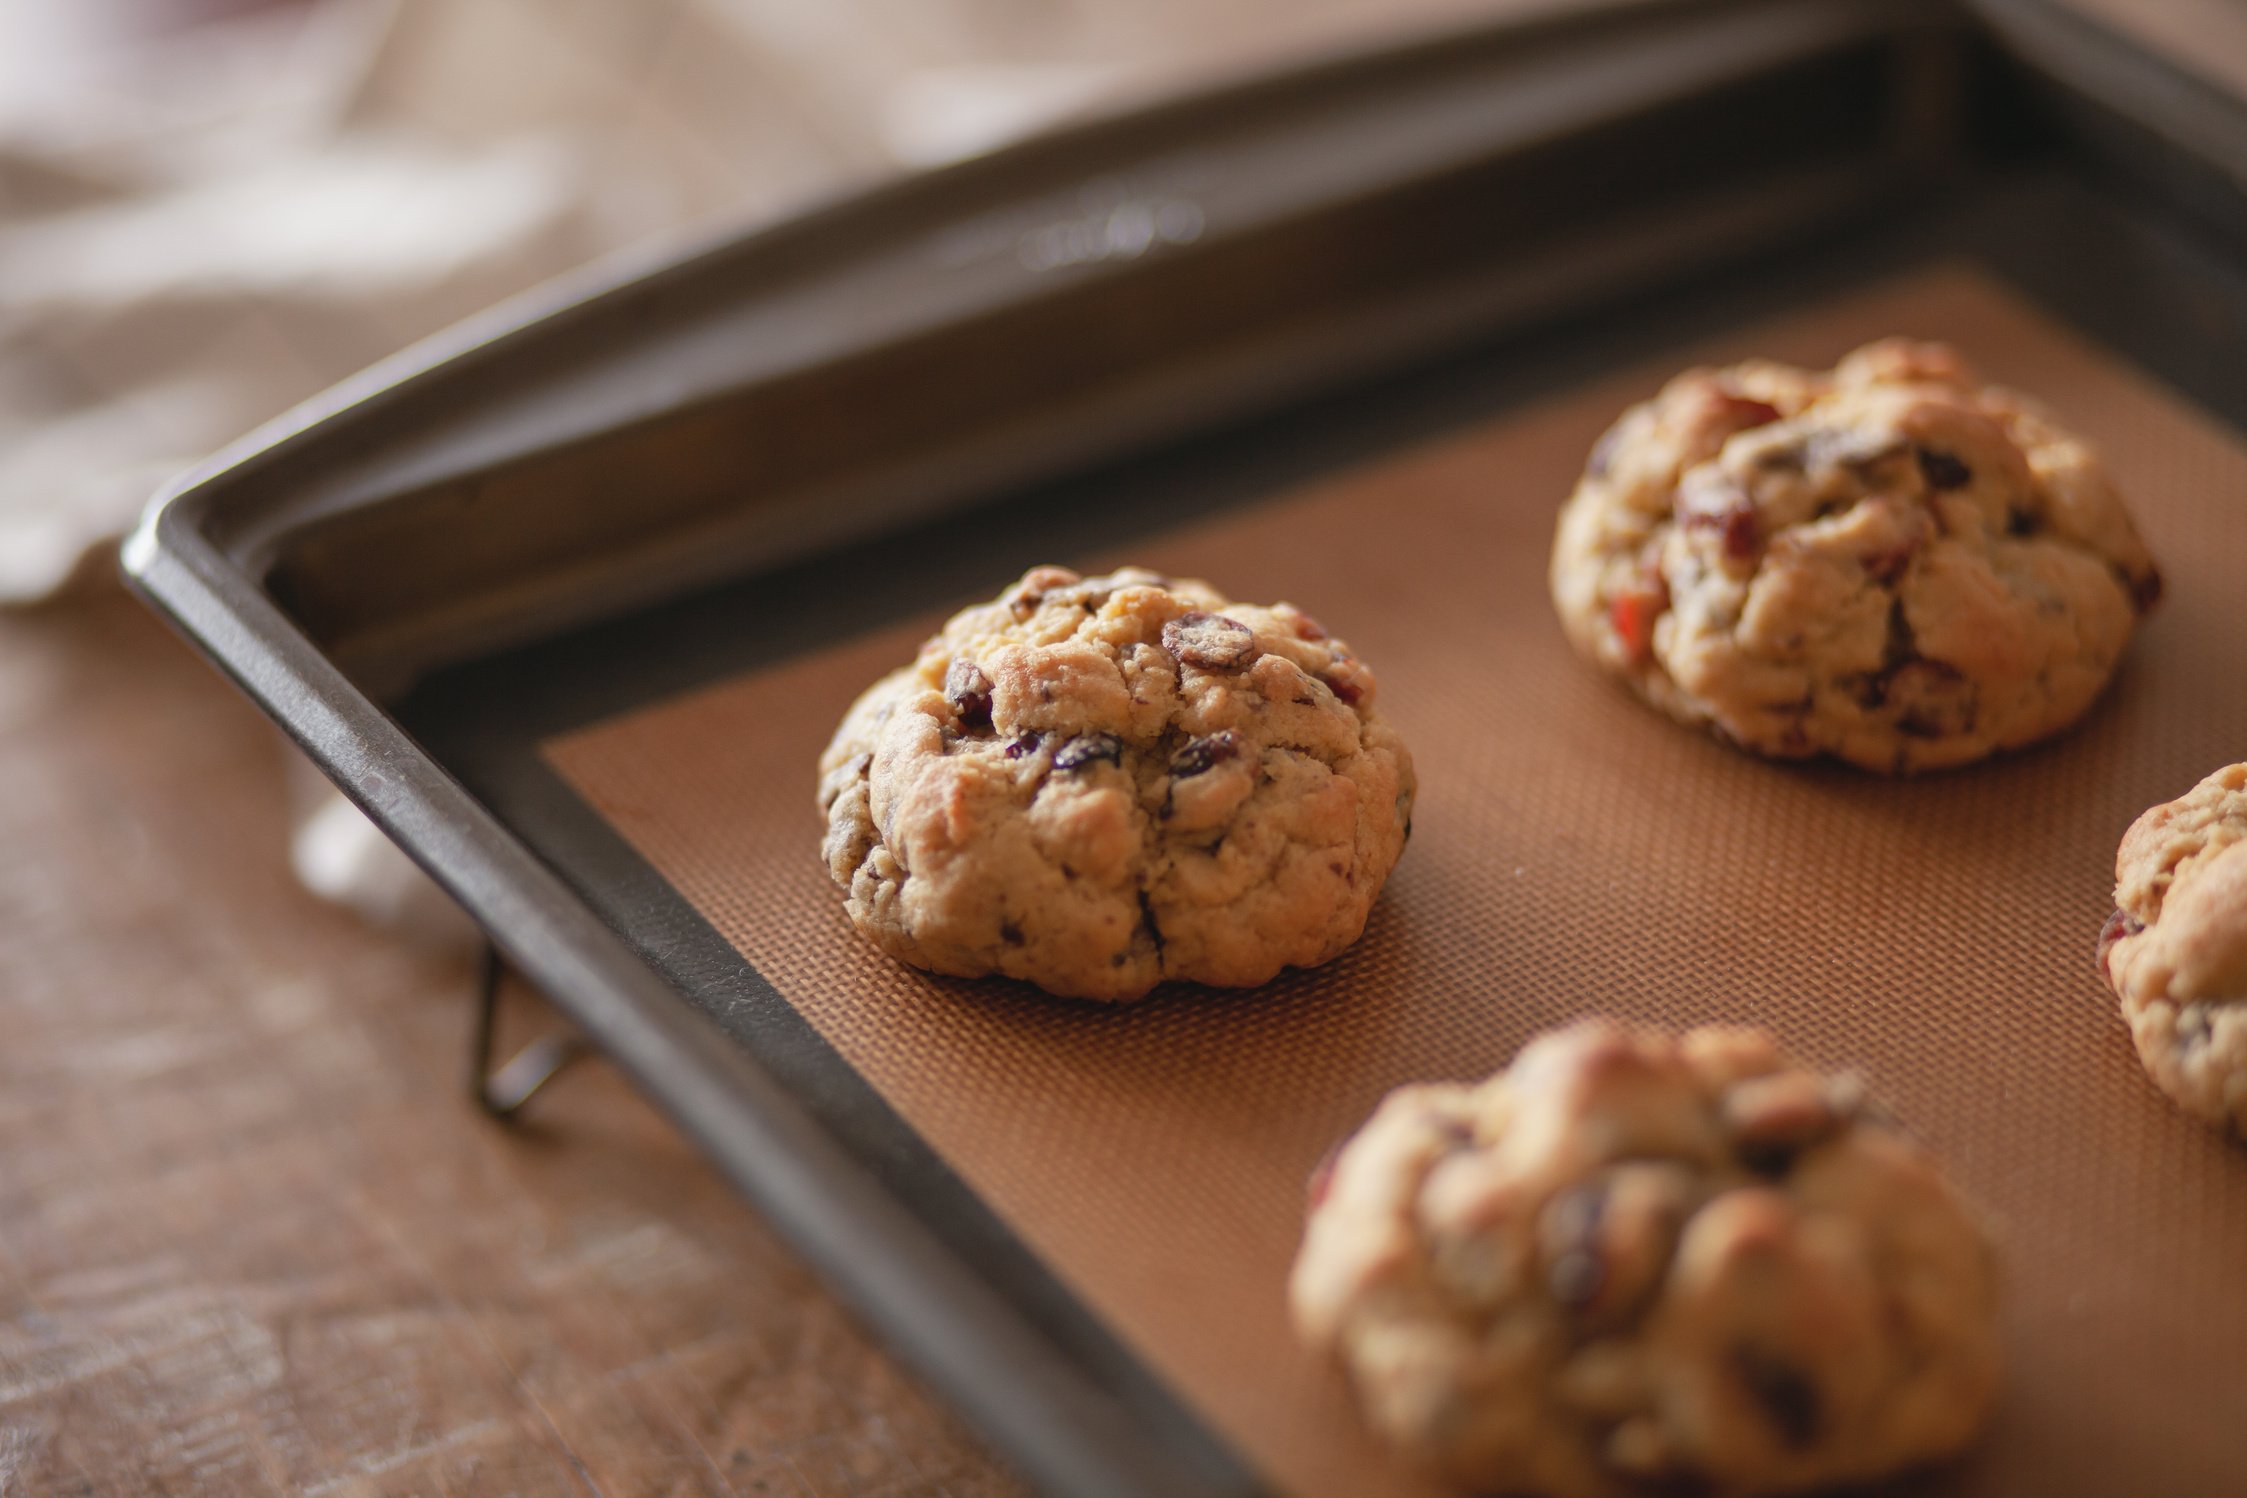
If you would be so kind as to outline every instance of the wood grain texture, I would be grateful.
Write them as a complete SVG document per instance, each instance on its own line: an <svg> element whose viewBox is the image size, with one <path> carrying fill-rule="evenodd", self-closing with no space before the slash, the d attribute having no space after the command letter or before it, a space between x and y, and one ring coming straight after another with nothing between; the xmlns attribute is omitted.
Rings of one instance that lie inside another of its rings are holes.
<svg viewBox="0 0 2247 1498"><path fill-rule="evenodd" d="M567 1073L514 1130L482 1120L461 1087L473 980L465 958L415 953L317 904L289 876L279 741L226 685L112 588L30 616L0 617L0 1498L52 1494L688 1494L772 1498L995 1498L1021 1490L881 1354L661 1119L599 1062ZM508 1025L527 1034L545 1015L511 994Z"/></svg>

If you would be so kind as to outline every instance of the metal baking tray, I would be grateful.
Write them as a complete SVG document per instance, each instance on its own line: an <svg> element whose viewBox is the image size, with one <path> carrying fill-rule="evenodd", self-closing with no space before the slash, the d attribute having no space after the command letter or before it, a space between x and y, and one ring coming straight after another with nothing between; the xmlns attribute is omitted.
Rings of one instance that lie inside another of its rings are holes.
<svg viewBox="0 0 2247 1498"><path fill-rule="evenodd" d="M2063 8L2034 1L1674 0L1465 33L1335 61L1053 134L646 266L608 269L535 293L378 366L225 451L160 495L124 552L130 579L478 920L509 959L665 1110L834 1287L1044 1490L1074 1494L1241 1494L1271 1490L1257 1463L1132 1350L652 866L592 815L537 751L575 727L995 589L1027 563L1099 553L1428 438L1720 330L1933 261L1973 265L2234 426L2247 428L2247 115L2227 96Z"/></svg>

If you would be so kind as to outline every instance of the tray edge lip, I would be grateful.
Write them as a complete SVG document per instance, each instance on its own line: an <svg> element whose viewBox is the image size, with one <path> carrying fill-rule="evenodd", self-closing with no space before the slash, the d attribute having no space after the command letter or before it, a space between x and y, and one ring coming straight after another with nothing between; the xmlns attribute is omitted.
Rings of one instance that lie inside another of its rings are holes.
<svg viewBox="0 0 2247 1498"><path fill-rule="evenodd" d="M784 250L791 242L911 206L917 199L1030 168L1044 160L1203 114L1381 78L1455 49L1550 45L1632 26L1686 26L1720 21L1727 12L1783 9L1780 0L1588 0L1584 7L1490 21L1453 22L1358 49L1316 51L1280 66L1089 114L967 158L876 180L847 182L770 216L755 215L644 244L627 245L532 285L369 364L188 465L153 492L119 550L128 577L139 574L147 558L170 544L171 526L201 522L225 481L244 478L342 423L371 413L431 379L636 292L652 292L728 256ZM1819 0L1834 13L1858 13L1878 29L1895 32L1911 22L1974 26L1981 5L2053 12L2056 0ZM229 548L213 546L213 554L242 563Z"/></svg>

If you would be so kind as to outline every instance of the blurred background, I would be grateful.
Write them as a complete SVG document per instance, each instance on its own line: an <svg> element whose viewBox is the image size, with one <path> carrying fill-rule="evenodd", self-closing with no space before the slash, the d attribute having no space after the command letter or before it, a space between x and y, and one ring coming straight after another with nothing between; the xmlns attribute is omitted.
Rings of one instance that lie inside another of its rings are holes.
<svg viewBox="0 0 2247 1498"><path fill-rule="evenodd" d="M165 475L356 369L511 293L605 254L768 218L892 173L969 155L1052 122L1286 59L1497 11L1528 11L1567 0L778 0L0 0L0 602L33 598L58 586L93 538L115 534Z"/></svg>

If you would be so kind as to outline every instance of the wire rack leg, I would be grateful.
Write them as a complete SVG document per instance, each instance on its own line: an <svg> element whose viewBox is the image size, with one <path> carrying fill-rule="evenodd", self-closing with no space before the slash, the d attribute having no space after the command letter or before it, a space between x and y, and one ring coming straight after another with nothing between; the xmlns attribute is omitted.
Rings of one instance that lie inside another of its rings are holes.
<svg viewBox="0 0 2247 1498"><path fill-rule="evenodd" d="M505 962L495 944L487 940L483 946L471 1051L470 1091L479 1108L492 1117L506 1121L518 1117L529 1100L557 1075L588 1052L583 1038L569 1032L546 1035L534 1041L495 1069L493 1065L500 993L505 972Z"/></svg>

